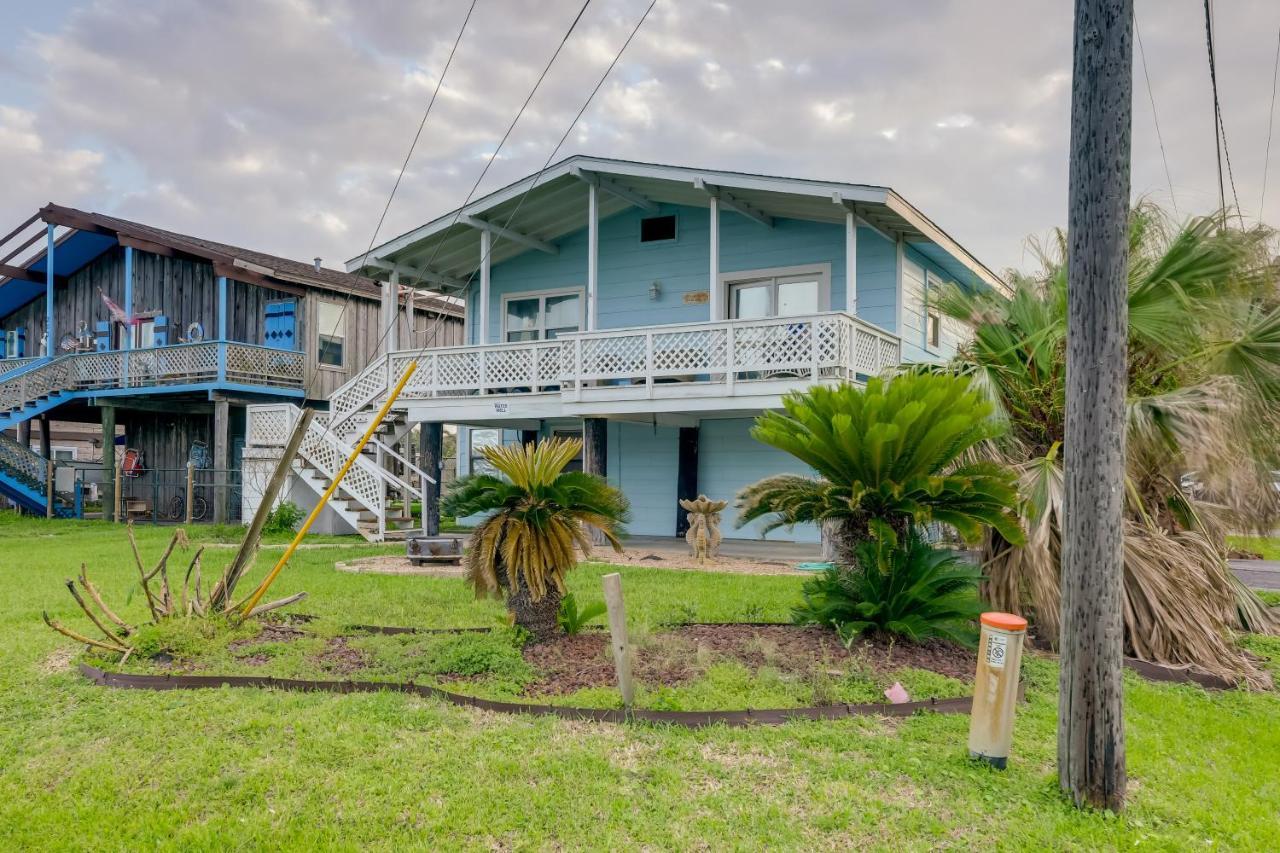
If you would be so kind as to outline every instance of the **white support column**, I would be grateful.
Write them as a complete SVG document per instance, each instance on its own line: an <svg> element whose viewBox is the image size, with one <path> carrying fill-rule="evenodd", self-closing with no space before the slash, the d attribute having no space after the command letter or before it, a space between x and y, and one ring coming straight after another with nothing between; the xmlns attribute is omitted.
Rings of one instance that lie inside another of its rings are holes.
<svg viewBox="0 0 1280 853"><path fill-rule="evenodd" d="M481 344L489 342L490 336L489 318L490 300L490 275L491 233L487 230L481 230L480 235L480 248L481 256L479 306L478 317L479 326L477 338L477 342Z"/></svg>
<svg viewBox="0 0 1280 853"><path fill-rule="evenodd" d="M724 319L727 315L724 309L724 294L722 290L719 273L719 200L713 196L709 198L709 230L710 236L709 243L710 247L709 286L709 319L713 322Z"/></svg>
<svg viewBox="0 0 1280 853"><path fill-rule="evenodd" d="M387 285L388 291L384 296L387 301L387 321L386 352L390 353L399 349L398 331L399 327L399 270L392 270L389 275L389 280Z"/></svg>
<svg viewBox="0 0 1280 853"><path fill-rule="evenodd" d="M54 223L48 223L46 227L46 290L45 313L45 345L43 355L52 358L56 356L55 343L54 309L55 287L55 252L56 244Z"/></svg>
<svg viewBox="0 0 1280 853"><path fill-rule="evenodd" d="M599 238L598 193L596 184L588 184L588 260L587 283L587 329L593 331L598 328L598 244Z"/></svg>
<svg viewBox="0 0 1280 853"><path fill-rule="evenodd" d="M896 325L895 334L901 339L904 333L905 305L905 243L900 233L896 239Z"/></svg>
<svg viewBox="0 0 1280 853"><path fill-rule="evenodd" d="M857 223L855 213L851 210L847 210L845 227L846 235L846 263L845 267L846 277L846 312L857 315Z"/></svg>

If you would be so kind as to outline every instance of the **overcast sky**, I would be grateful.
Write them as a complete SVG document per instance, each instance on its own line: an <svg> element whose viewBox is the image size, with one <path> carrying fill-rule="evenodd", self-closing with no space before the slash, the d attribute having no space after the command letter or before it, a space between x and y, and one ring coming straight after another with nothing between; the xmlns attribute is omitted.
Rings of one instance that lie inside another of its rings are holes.
<svg viewBox="0 0 1280 853"><path fill-rule="evenodd" d="M364 250L466 10L467 0L38 0L0 0L0 234L50 200L306 260L320 254L333 267ZM893 186L994 269L1024 264L1023 239L1065 222L1072 9L1069 0L944 0L811 2L661 0L557 158L573 153ZM581 4L578 0L480 0L379 240L389 238L459 204ZM1184 215L1217 206L1214 125L1200 0L1137 0L1138 18L1177 206ZM1259 216L1280 6L1275 0L1223 0L1216 10L1219 88L1239 203L1249 218ZM540 167L649 0L594 0L481 189L503 185ZM1135 54L1133 190L1169 204L1169 192L1140 61ZM1262 218L1280 225L1280 157L1276 153Z"/></svg>

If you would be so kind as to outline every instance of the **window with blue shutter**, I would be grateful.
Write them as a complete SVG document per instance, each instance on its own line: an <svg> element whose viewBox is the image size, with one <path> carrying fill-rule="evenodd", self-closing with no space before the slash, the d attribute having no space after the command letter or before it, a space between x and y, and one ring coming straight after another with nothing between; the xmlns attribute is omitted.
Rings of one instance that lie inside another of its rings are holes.
<svg viewBox="0 0 1280 853"><path fill-rule="evenodd" d="M264 343L267 347L285 350L296 350L297 346L296 300L280 300L267 303L264 309Z"/></svg>

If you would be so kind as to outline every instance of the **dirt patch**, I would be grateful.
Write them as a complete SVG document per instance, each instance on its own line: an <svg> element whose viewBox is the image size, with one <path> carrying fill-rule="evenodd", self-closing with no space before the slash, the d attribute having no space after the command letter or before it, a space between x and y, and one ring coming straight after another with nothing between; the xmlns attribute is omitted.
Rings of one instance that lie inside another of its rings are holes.
<svg viewBox="0 0 1280 853"><path fill-rule="evenodd" d="M366 653L349 645L347 637L332 637L326 644L324 650L315 658L328 673L339 675L349 675L362 669L369 665L370 661Z"/></svg>
<svg viewBox="0 0 1280 853"><path fill-rule="evenodd" d="M405 556L385 555L335 562L335 569L342 572L357 573L418 576L452 578L463 578L466 574L461 565L426 563L422 565L415 565Z"/></svg>
<svg viewBox="0 0 1280 853"><path fill-rule="evenodd" d="M690 625L656 633L636 648L632 671L637 679L650 684L678 685L698 678L713 662L737 662L754 671L768 666L789 674L806 674L826 666L842 672L854 661L878 675L914 666L970 682L976 665L975 652L941 640L916 644L868 640L847 651L832 631L816 627L728 625ZM607 633L592 631L525 646L523 657L541 676L525 690L531 694L563 694L589 687L614 686L616 677Z"/></svg>
<svg viewBox="0 0 1280 853"><path fill-rule="evenodd" d="M73 670L73 663L78 653L77 649L73 647L61 646L51 652L37 665L41 674L47 675Z"/></svg>
<svg viewBox="0 0 1280 853"><path fill-rule="evenodd" d="M252 637L234 640L226 647L234 653L237 649L269 643L290 642L304 636L305 632L283 622L267 622L262 624L259 633Z"/></svg>

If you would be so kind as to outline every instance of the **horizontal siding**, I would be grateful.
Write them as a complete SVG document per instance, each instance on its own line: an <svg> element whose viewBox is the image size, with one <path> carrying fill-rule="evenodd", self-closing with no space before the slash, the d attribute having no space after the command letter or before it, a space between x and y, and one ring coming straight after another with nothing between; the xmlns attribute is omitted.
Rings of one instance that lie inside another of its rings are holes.
<svg viewBox="0 0 1280 853"><path fill-rule="evenodd" d="M724 499L730 502L723 515L722 531L727 538L761 538L760 523L754 522L742 528L735 528L737 513L733 506L737 493L743 488L765 477L782 473L813 474L810 469L790 455L755 440L749 433L753 419L725 419L721 420L705 420L701 422L699 452L699 491L713 499ZM814 525L800 525L792 529L777 529L765 537L770 540L817 542L820 537Z"/></svg>

